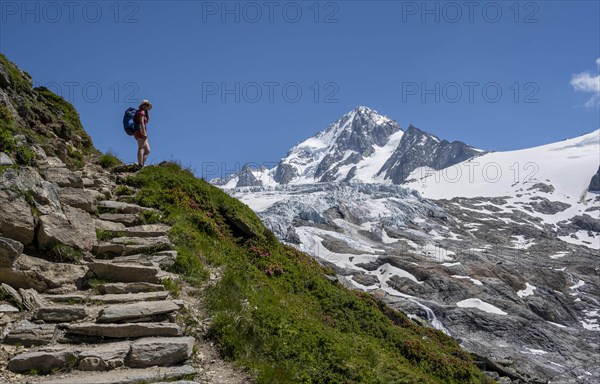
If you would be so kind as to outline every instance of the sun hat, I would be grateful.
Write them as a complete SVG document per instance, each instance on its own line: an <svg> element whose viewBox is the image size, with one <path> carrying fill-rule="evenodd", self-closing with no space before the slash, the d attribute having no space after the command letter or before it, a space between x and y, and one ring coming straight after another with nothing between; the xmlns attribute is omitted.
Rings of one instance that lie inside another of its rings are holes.
<svg viewBox="0 0 600 384"><path fill-rule="evenodd" d="M148 109L152 109L152 105L149 101L148 99L145 99L141 102L140 107L143 105L147 104L149 106Z"/></svg>

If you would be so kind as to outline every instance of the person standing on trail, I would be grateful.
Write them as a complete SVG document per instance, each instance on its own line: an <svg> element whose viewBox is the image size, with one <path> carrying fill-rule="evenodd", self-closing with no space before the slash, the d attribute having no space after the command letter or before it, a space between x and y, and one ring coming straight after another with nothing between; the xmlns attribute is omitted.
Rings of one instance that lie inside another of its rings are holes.
<svg viewBox="0 0 600 384"><path fill-rule="evenodd" d="M147 131L147 125L149 121L149 110L152 109L152 104L145 98L140 105L135 115L134 120L135 124L139 126L139 129L135 131L134 135L133 135L137 142L138 146L138 152L137 154L138 164L139 168L144 167L147 158L150 153L150 148L148 140Z"/></svg>

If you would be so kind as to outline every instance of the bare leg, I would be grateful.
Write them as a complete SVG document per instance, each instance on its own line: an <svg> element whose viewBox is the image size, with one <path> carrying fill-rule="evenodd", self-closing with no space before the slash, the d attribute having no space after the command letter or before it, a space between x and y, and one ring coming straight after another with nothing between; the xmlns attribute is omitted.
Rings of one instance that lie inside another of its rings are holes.
<svg viewBox="0 0 600 384"><path fill-rule="evenodd" d="M149 143L147 138L145 139L144 148L143 163L141 164L145 165L145 163L150 153L150 148Z"/></svg>
<svg viewBox="0 0 600 384"><path fill-rule="evenodd" d="M144 166L146 160L149 154L150 150L147 138L139 138L138 140L137 138L138 148L137 157L138 161L138 165L143 166Z"/></svg>

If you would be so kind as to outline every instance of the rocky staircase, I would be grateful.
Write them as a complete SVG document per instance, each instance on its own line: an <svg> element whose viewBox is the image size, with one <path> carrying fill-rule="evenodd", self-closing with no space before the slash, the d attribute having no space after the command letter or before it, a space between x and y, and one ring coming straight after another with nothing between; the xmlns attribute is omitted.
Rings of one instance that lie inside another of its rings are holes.
<svg viewBox="0 0 600 384"><path fill-rule="evenodd" d="M6 373L12 372L8 382L93 384L110 383L155 383L193 378L197 372L192 363L198 340L184 335L176 317L184 309L184 302L175 299L164 284L177 281L178 276L164 270L174 264L177 254L167 236L170 227L164 224L140 224L140 217L151 209L119 200L125 199L113 197L118 184L104 172L103 179L86 181L60 166L46 172L65 191L63 204L90 212L98 237L90 252L85 253L79 265L66 265L55 274L74 284L53 284L52 276L46 276L43 287L51 289L18 288L19 284L10 284L34 267L18 267L25 255L19 256L11 272L4 273L3 284L4 295L23 308L22 312L10 314L10 319L3 322L2 344L16 346L16 352L9 355L7 366L0 369ZM30 263L50 263L27 256ZM84 183L91 191L85 194ZM72 279L61 274L73 274Z"/></svg>

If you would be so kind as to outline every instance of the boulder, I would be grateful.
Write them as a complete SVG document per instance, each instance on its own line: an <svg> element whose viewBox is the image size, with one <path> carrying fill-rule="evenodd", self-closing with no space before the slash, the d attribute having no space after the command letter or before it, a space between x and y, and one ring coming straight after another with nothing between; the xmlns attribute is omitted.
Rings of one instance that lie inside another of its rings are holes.
<svg viewBox="0 0 600 384"><path fill-rule="evenodd" d="M74 172L66 168L62 167L48 167L42 171L47 181L48 181L62 187L83 188L83 180L81 176L81 172Z"/></svg>
<svg viewBox="0 0 600 384"><path fill-rule="evenodd" d="M20 242L8 238L0 237L0 268L7 267L12 267L15 260L18 256L22 254L24 246Z"/></svg>
<svg viewBox="0 0 600 384"><path fill-rule="evenodd" d="M52 324L34 324L26 320L23 320L16 323L9 324L4 331L6 335L2 341L4 343L14 345L18 344L26 347L49 344L53 341L56 331L56 325Z"/></svg>
<svg viewBox="0 0 600 384"><path fill-rule="evenodd" d="M2 283L1 285L2 291L5 295L9 297L12 301L20 307L22 307L24 303L23 304L23 299L19 293L13 288L9 285Z"/></svg>
<svg viewBox="0 0 600 384"><path fill-rule="evenodd" d="M63 205L68 205L72 207L81 209L88 212L92 213L96 211L96 196L89 190L78 188L72 188L68 187L66 188L61 188L59 191L59 199Z"/></svg>
<svg viewBox="0 0 600 384"><path fill-rule="evenodd" d="M13 313L20 312L19 309L10 304L0 303L0 313Z"/></svg>
<svg viewBox="0 0 600 384"><path fill-rule="evenodd" d="M121 245L124 247L124 253L129 254L149 252L155 252L172 249L173 245L166 236L161 236L157 237L121 237L112 239L112 244Z"/></svg>
<svg viewBox="0 0 600 384"><path fill-rule="evenodd" d="M91 250L97 242L94 224L94 221L88 213L80 209L67 206L63 206L64 213L54 212L40 217L40 226L37 239L39 248L46 251L56 244L65 244L75 248L87 251Z"/></svg>
<svg viewBox="0 0 600 384"><path fill-rule="evenodd" d="M80 360L78 366L79 369L83 371L104 371L123 367L125 359L130 350L130 342L118 342L116 343L112 343L93 346L95 347L80 352L79 356Z"/></svg>
<svg viewBox="0 0 600 384"><path fill-rule="evenodd" d="M9 165L13 165L13 161L12 160L8 155L3 152L0 152L0 166Z"/></svg>
<svg viewBox="0 0 600 384"><path fill-rule="evenodd" d="M77 356L73 351L66 348L49 348L44 350L23 353L12 358L9 362L7 367L11 372L28 373L34 370L40 373L46 374L58 369L66 368L73 364L77 360Z"/></svg>
<svg viewBox="0 0 600 384"><path fill-rule="evenodd" d="M35 225L33 216L29 205L26 201L24 197L20 196L16 193L11 191L0 190L0 235L13 239L27 245L33 243Z"/></svg>
<svg viewBox="0 0 600 384"><path fill-rule="evenodd" d="M194 343L194 338L190 337L181 337L177 338L147 338L138 340L132 343L130 354L126 363L128 367L139 368L157 366L166 366L179 364L189 359L191 356Z"/></svg>
<svg viewBox="0 0 600 384"><path fill-rule="evenodd" d="M16 259L12 268L0 268L0 283L5 283L15 288L20 288L27 289L32 288L39 292L43 292L49 289L57 288L69 285L75 287L88 270L85 266L62 263L54 263L41 259L22 254Z"/></svg>

